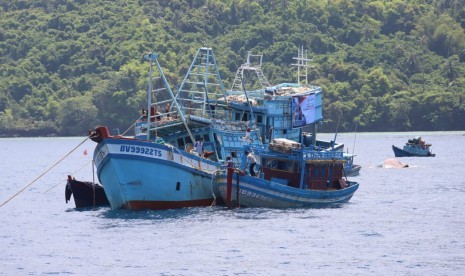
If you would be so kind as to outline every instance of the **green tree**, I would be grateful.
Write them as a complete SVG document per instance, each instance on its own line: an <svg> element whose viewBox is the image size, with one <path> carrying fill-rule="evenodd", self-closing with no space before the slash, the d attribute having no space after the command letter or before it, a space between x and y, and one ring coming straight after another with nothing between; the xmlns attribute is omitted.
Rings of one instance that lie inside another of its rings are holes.
<svg viewBox="0 0 465 276"><path fill-rule="evenodd" d="M64 100L61 104L59 111L58 121L60 126L60 134L66 136L73 135L78 136L82 135L86 135L88 130L93 128L97 123L97 118L98 110L96 106L92 103L91 97L87 96L83 96L79 97L76 97Z"/></svg>

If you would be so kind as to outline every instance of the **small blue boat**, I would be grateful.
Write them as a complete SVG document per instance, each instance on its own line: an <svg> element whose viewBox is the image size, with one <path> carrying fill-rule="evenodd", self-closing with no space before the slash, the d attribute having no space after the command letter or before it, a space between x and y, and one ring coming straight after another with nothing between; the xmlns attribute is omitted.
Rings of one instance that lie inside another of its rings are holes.
<svg viewBox="0 0 465 276"><path fill-rule="evenodd" d="M392 144L392 148L394 152L395 157L433 157L436 155L431 152L430 146L431 148L432 144L428 144L418 136L412 139L409 139L407 143L403 146L403 150L393 145Z"/></svg>
<svg viewBox="0 0 465 276"><path fill-rule="evenodd" d="M357 155L353 154L345 153L343 155L347 162L346 163L344 166L344 175L347 176L355 176L359 175L361 169L361 165L357 164L354 164L354 157Z"/></svg>
<svg viewBox="0 0 465 276"><path fill-rule="evenodd" d="M346 161L342 152L334 151L321 151L308 147L300 149L300 144L284 139L280 139L268 145L258 146L251 146L248 150L254 152L259 170L257 176L252 176L241 169L229 169L218 174L216 178L217 190L227 206L234 207L242 206L247 207L288 208L318 208L329 207L348 202L359 187L359 183L346 180L343 176L343 166Z"/></svg>

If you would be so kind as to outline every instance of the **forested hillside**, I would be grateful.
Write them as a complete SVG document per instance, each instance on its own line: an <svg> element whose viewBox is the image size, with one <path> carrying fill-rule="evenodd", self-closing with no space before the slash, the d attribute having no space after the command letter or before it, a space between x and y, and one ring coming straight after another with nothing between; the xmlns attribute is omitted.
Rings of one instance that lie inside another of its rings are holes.
<svg viewBox="0 0 465 276"><path fill-rule="evenodd" d="M465 2L461 0L386 0L382 1L360 0L251 0L247 1L217 0L107 0L0 0L0 136L63 135L86 135L88 129L98 124L124 129L131 125L145 103L148 65L142 59L145 52L152 51L159 53L161 65L173 89L180 84L198 48L203 46L213 48L220 67L225 87L229 88L236 70L245 60L247 51L264 56L263 71L271 83L297 80L296 66L291 66L300 47L306 49L313 62L308 76L311 83L321 86L324 90L324 122L319 131L335 131L340 117L339 131L354 131L354 121L362 131L465 130Z"/></svg>

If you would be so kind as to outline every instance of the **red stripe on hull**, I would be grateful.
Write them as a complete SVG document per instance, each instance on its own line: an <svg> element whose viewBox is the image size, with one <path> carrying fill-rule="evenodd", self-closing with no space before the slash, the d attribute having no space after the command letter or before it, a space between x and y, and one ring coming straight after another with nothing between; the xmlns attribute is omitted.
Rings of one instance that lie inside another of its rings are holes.
<svg viewBox="0 0 465 276"><path fill-rule="evenodd" d="M157 210L176 209L190 207L202 207L211 206L214 200L212 197L211 199L207 199L187 201L131 201L126 204L127 205L120 207L124 209L139 210L148 209L153 210Z"/></svg>

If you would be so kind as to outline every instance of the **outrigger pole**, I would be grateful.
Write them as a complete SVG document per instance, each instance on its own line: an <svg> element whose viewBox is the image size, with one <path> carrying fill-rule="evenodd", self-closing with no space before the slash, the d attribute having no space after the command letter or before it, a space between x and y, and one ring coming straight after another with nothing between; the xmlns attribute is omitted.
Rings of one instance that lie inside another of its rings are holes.
<svg viewBox="0 0 465 276"><path fill-rule="evenodd" d="M151 125L150 120L151 116L151 112L152 84L152 65L154 61L156 64L163 82L170 96L173 101L172 102L175 106L178 113L192 141L196 141L188 126L187 121L177 102L175 97L163 73L163 71L157 59L159 54L154 53L150 53L144 56L145 60L148 60L150 65L149 75L148 108L147 114L148 118L148 126L149 124L147 135L147 140L150 140L150 133Z"/></svg>

